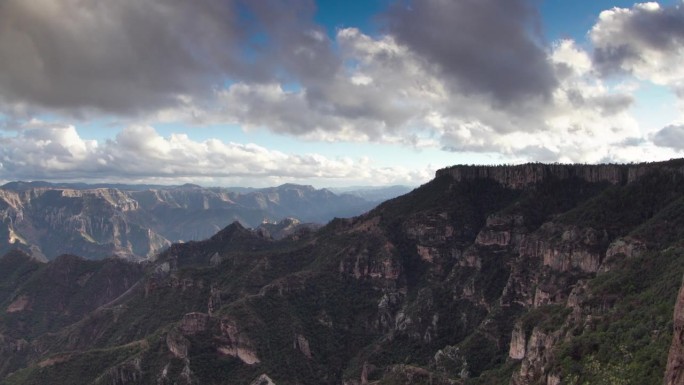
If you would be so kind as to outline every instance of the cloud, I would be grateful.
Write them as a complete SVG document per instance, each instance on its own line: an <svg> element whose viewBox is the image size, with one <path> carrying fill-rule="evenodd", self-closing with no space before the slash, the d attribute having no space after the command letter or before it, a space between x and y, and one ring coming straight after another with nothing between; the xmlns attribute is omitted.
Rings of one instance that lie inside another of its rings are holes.
<svg viewBox="0 0 684 385"><path fill-rule="evenodd" d="M596 162L603 159L628 138L642 138L639 125L629 112L634 103L634 88L624 84L612 82L608 85L595 75L590 55L570 39L556 42L547 55L557 83L548 101L540 105L531 113L496 108L488 97L464 94L445 86L440 73L433 70L417 54L390 35L371 37L354 28L338 30L335 42L342 60L349 64L338 68L328 83L315 84L315 89L301 87L288 90L279 84L237 83L217 92L217 109L178 111L188 117L202 117L204 123L234 123L248 130L264 129L313 141L373 141L416 147L435 147L454 152L496 153L512 159L581 162Z"/></svg>
<svg viewBox="0 0 684 385"><path fill-rule="evenodd" d="M378 142L418 148L440 148L446 151L497 154L501 159L583 162L654 159L676 151L662 148L665 131L647 138L630 112L635 103L635 78L663 84L684 96L682 6L664 7L649 3L604 11L589 35L594 53L569 38L545 47L538 31L539 18L530 0L466 0L462 1L428 0L396 3L385 13L383 34L369 35L356 28L341 28L331 37L314 22L315 2L308 0L208 0L32 1L6 0L0 4L0 109L2 172L5 178L118 178L122 180L179 180L235 181L261 178L265 181L351 178L392 183L420 179L431 173L394 168L381 169L362 159L333 159L316 154L287 154L251 144L227 143L216 139L197 141L179 133L164 138L152 127L160 121L192 125L235 124L245 131L262 130L316 142ZM72 117L111 119L113 114L123 129L116 137L102 142L82 139L75 126L22 119L42 115L73 122ZM617 73L629 75L608 80L604 76Z"/></svg>
<svg viewBox="0 0 684 385"><path fill-rule="evenodd" d="M539 103L550 97L556 83L554 73L538 35L539 17L531 2L524 0L469 0L461 1L426 0L410 2L409 6L401 5L394 6L387 16L389 30L399 43L404 44L424 58L427 62L435 64L446 78L450 80L455 92L488 96L496 106L518 106L531 99Z"/></svg>
<svg viewBox="0 0 684 385"><path fill-rule="evenodd" d="M636 138L641 136L638 124L628 111L635 99L621 84L610 86L594 76L589 55L571 40L563 40L556 43L549 55L559 83L541 113L544 119L541 123L534 120L518 120L510 130L502 131L484 120L466 121L458 119L458 115L446 116L441 141L444 150L459 152L469 151L501 154L509 159L529 161L597 162L607 159L620 158L624 155L614 152L616 148L623 147L626 138ZM541 124L537 128L530 124Z"/></svg>
<svg viewBox="0 0 684 385"><path fill-rule="evenodd" d="M544 129L544 108L538 106L528 111L497 108L488 97L461 93L446 86L441 74L408 47L399 43L392 35L369 36L354 28L337 30L335 41L340 59L345 65L340 67L324 82L303 82L300 86L287 89L279 83L238 82L216 92L216 104L210 105L189 102L185 108L164 111L159 115L161 119L172 120L183 119L201 124L212 123L230 123L237 124L248 130L263 128L274 132L317 141L372 141L417 146L435 145L446 120L455 117L461 122L477 122L487 125L497 132L505 133L523 129L531 131Z"/></svg>
<svg viewBox="0 0 684 385"><path fill-rule="evenodd" d="M195 141L183 134L173 134L168 137L160 136L153 127L145 125L135 125L125 128L113 139L101 143L81 138L73 125L54 124L34 120L19 128L14 136L0 136L0 172L5 179L19 180L99 180L133 182L177 183L183 180L225 185L234 183L254 185L278 184L285 181L324 184L333 184L340 180L369 184L419 184L430 178L434 170L411 170L399 167L374 167L369 159L329 158L319 154L289 154L272 150L253 144L228 143L215 139Z"/></svg>
<svg viewBox="0 0 684 385"><path fill-rule="evenodd" d="M681 84L684 79L684 68L681 64L684 60L684 5L680 4L664 7L654 2L635 4L631 9L615 8L601 12L597 23L588 34L594 46L594 61L597 69L604 75L621 74L629 74L643 80L648 80L661 85L672 85Z"/></svg>
<svg viewBox="0 0 684 385"><path fill-rule="evenodd" d="M348 130L345 123L353 122L373 140L411 124L431 100L421 101L422 97L448 93L464 98L478 98L483 113L515 104L508 112L522 115L520 106L550 96L555 80L543 49L530 31L537 18L526 0L514 0L502 5L491 0L472 2L442 2L434 0L416 3L411 11L396 7L387 17L390 27L388 34L372 38L355 29L343 29L332 39L314 21L316 3L306 0L267 0L256 2L244 0L203 0L190 2L174 0L123 0L119 1L39 0L34 1L6 0L0 7L0 96L5 114L32 116L45 111L74 116L108 114L141 117L183 109L206 112L225 102L226 93L245 93L244 85L249 85L252 102L273 85L293 84L303 92L289 95L302 99L289 101L323 116L285 130L283 125L274 130L301 135ZM398 91L387 103L387 92ZM438 30L439 37L429 39Z"/></svg>
<svg viewBox="0 0 684 385"><path fill-rule="evenodd" d="M677 150L684 150L684 125L670 125L663 128L657 132L653 136L653 143L658 146L662 147L671 148Z"/></svg>
<svg viewBox="0 0 684 385"><path fill-rule="evenodd" d="M86 112L143 115L158 108L180 106L188 96L196 100L212 95L212 90L233 79L248 81L272 81L280 68L291 70L295 68L312 73L323 66L320 43L308 30L313 4L306 1L263 0L257 3L243 0L202 0L198 1L160 0L81 1L77 0L6 0L0 6L0 94L8 106L4 109L12 113L51 110L74 115ZM273 39L278 45L263 43L259 39Z"/></svg>
<svg viewBox="0 0 684 385"><path fill-rule="evenodd" d="M36 121L32 121L23 126L20 137L15 138L1 136L0 141L1 146L0 153L0 170L5 178L26 172L48 173L71 172L78 169L88 170L92 168L91 157L99 150L96 141L82 140L73 125L62 125L46 124Z"/></svg>
<svg viewBox="0 0 684 385"><path fill-rule="evenodd" d="M338 48L339 59L346 65L337 67L326 81L307 80L294 87L286 87L279 83L237 82L215 92L214 103L196 103L191 100L181 108L163 110L158 116L162 120L185 120L200 124L215 123L232 123L241 125L245 130L266 129L276 133L297 136L304 139L320 141L371 141L401 143L412 145L416 143L415 134L424 130L423 119L438 105L448 100L448 96L439 78L424 68L417 57L405 47L397 44L391 36L370 37L353 28L337 31L335 43Z"/></svg>

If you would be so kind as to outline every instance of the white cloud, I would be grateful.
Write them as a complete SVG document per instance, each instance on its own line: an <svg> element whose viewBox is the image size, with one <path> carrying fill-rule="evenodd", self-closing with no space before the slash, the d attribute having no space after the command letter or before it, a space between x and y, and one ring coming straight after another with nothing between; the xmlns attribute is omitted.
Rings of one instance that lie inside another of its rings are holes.
<svg viewBox="0 0 684 385"><path fill-rule="evenodd" d="M680 4L668 7L663 7L654 2L636 4L631 8L615 8L601 12L598 21L589 34L595 50L594 58L599 70L606 74L619 73L631 74L642 80L647 80L660 85L674 86L681 85L684 80L684 68L681 64L684 60L684 10L684 6Z"/></svg>
<svg viewBox="0 0 684 385"><path fill-rule="evenodd" d="M89 168L88 163L92 154L98 151L97 142L81 139L76 131L75 127L71 125L63 125L49 124L34 120L27 123L21 133L19 142L10 137L0 137L0 142L2 146L0 158L3 166L2 170L6 177L20 169L50 170L54 172L69 171L86 166L85 173Z"/></svg>
<svg viewBox="0 0 684 385"><path fill-rule="evenodd" d="M458 118L448 118L452 124L441 124L448 127L442 138L445 148L454 151L474 151L498 153L516 161L598 162L608 160L624 160L625 152L616 153L616 149L624 147L626 138L642 137L638 123L631 115L629 109L633 102L632 89L620 83L609 86L595 76L588 53L581 49L571 40L562 40L555 45L549 56L556 70L559 82L550 102L539 114L545 118L542 123L531 120L521 120L512 123L512 128L506 132L497 131L483 119L460 123Z"/></svg>
<svg viewBox="0 0 684 385"><path fill-rule="evenodd" d="M583 76L589 73L592 69L592 63L589 54L577 46L574 40L568 39L564 39L555 43L555 44L551 53L551 60L556 66L556 71L560 78L564 79L571 76Z"/></svg>
<svg viewBox="0 0 684 385"><path fill-rule="evenodd" d="M237 83L217 92L218 106L202 110L191 105L185 116L200 116L209 122L238 124L247 130L264 129L313 141L381 142L420 148L439 147L449 151L499 154L509 159L578 162L593 162L622 159L635 151L618 151L628 139L643 138L638 122L631 114L636 88L632 79L608 83L598 77L589 54L572 40L560 40L548 51L548 59L555 72L557 84L547 103L515 111L499 108L486 97L463 93L446 86L437 70L391 36L371 37L354 28L338 30L336 42L342 59L347 64L339 69L327 83L287 90L277 83L265 84ZM644 139L632 147L645 147Z"/></svg>
<svg viewBox="0 0 684 385"><path fill-rule="evenodd" d="M8 0L0 15L0 103L8 116L32 116L33 110L50 111L57 120L76 115L87 118L114 115L125 120L115 138L100 142L82 139L74 126L32 121L19 126L8 118L2 121L2 178L118 178L122 180L203 180L221 184L260 179L261 183L295 180L357 180L361 183L419 183L430 177L430 171L374 167L370 160L326 157L320 154L287 154L251 144L228 143L217 139L198 141L183 133L162 137L153 127L159 121L192 125L235 124L248 133L259 130L312 142L369 142L396 145L399 152L415 148L441 148L447 151L495 154L503 160L585 162L656 159L678 153L679 146L666 146L665 137L673 138L673 127L649 138L632 114L639 83L645 80L672 88L684 104L684 6L662 7L655 3L638 4L629 9L616 8L603 12L588 35L593 46L586 48L567 38L546 47L535 33L536 14L527 1L444 2L427 0L411 8L394 7L386 14L387 34L369 35L356 28L342 28L332 38L313 22L313 2L272 0L249 2L241 0L205 0L189 3L154 0L90 1L67 0L27 2ZM239 20L238 4L259 21L254 28L224 20ZM262 43L254 34L269 37Z"/></svg>
<svg viewBox="0 0 684 385"><path fill-rule="evenodd" d="M336 184L340 181L351 181L364 184L420 184L430 178L435 170L411 170L400 167L374 167L368 158L355 159L347 158L332 159L316 153L294 155L272 150L253 144L228 143L217 139L194 141L184 134L173 134L168 137L160 136L152 126L138 125L127 127L113 139L100 144L95 141L81 139L74 126L32 121L17 131L16 135L0 137L0 169L4 179L29 179L67 180L76 179L136 182L174 183L185 180L224 185L237 183L253 185L265 185L286 182L316 183L320 185Z"/></svg>

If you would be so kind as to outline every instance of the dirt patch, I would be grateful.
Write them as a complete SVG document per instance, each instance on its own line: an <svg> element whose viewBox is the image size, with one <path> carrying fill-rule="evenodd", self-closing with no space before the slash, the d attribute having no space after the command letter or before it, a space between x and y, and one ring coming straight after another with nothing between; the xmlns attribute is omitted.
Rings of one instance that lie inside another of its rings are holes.
<svg viewBox="0 0 684 385"><path fill-rule="evenodd" d="M30 303L29 297L22 295L12 302L6 309L7 313L11 313L18 312L26 310L29 306L29 301Z"/></svg>

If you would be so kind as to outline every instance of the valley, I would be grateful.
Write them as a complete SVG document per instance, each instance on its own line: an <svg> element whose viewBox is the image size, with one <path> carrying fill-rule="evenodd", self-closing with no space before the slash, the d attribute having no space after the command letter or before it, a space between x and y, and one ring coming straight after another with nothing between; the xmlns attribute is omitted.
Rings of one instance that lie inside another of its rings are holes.
<svg viewBox="0 0 684 385"><path fill-rule="evenodd" d="M438 171L434 179L405 195L390 200L357 217L335 219L323 227L302 229L276 238L235 221L205 240L175 243L145 262L135 263L116 258L93 260L66 254L46 263L17 250L0 257L0 384L47 384L59 377L61 384L438 384L558 385L563 384L681 384L683 355L681 344L684 262L684 160L666 162L623 165L565 165L536 163L514 166L456 166Z"/></svg>
<svg viewBox="0 0 684 385"><path fill-rule="evenodd" d="M51 260L62 254L76 254L92 259L100 259L115 255L126 259L141 260L153 257L174 242L201 240L209 237L235 220L247 227L256 228L265 223L272 228L274 224L290 218L305 226L319 226L336 217L349 217L363 213L378 204L378 200L368 200L349 194L336 194L326 189L316 189L310 186L287 184L276 187L261 189L204 188L196 185L170 186L95 185L73 184L53 185L43 182L12 182L0 189L0 253L19 248L41 261Z"/></svg>

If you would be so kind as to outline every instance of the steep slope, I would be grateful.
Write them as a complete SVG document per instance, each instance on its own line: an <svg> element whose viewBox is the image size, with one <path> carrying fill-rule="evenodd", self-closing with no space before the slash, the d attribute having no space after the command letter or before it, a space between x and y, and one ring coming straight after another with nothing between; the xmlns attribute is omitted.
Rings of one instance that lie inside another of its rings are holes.
<svg viewBox="0 0 684 385"><path fill-rule="evenodd" d="M3 311L0 316L0 370L4 372L11 371L24 365L27 358L42 355L47 350L37 343L37 336L45 336L83 319L87 314L109 303L141 283L143 272L142 266L115 259L89 261L79 257L64 254L48 264L37 263L28 256L19 252L11 252L0 258L0 267L6 268L10 263L16 266L14 271L4 271L12 274L3 274L0 281L3 287L13 286L11 293L0 299L0 307Z"/></svg>
<svg viewBox="0 0 684 385"><path fill-rule="evenodd" d="M65 384L222 384L226 383L327 384L662 384L669 350L673 346L667 379L682 378L676 344L681 323L676 320L673 344L672 314L684 273L684 160L650 164L585 166L535 164L505 167L459 166L439 171L433 181L354 219L336 219L317 231L302 231L279 241L234 223L207 240L174 245L146 265L141 283L115 289L98 285L82 290L72 283L60 291L61 301L49 300L70 314L42 312L39 318L6 309L20 298L46 294L33 285L20 284L6 298L0 330L5 336L1 351L10 363L0 368L3 384L45 384L58 377ZM83 260L65 257L48 264L24 269L28 282L48 282L57 287L53 264L80 273ZM69 307L73 303L91 303L82 309ZM11 278L0 282L11 290ZM110 282L115 273L98 279ZM83 274L72 273L66 283ZM88 300L65 300L87 295Z"/></svg>

